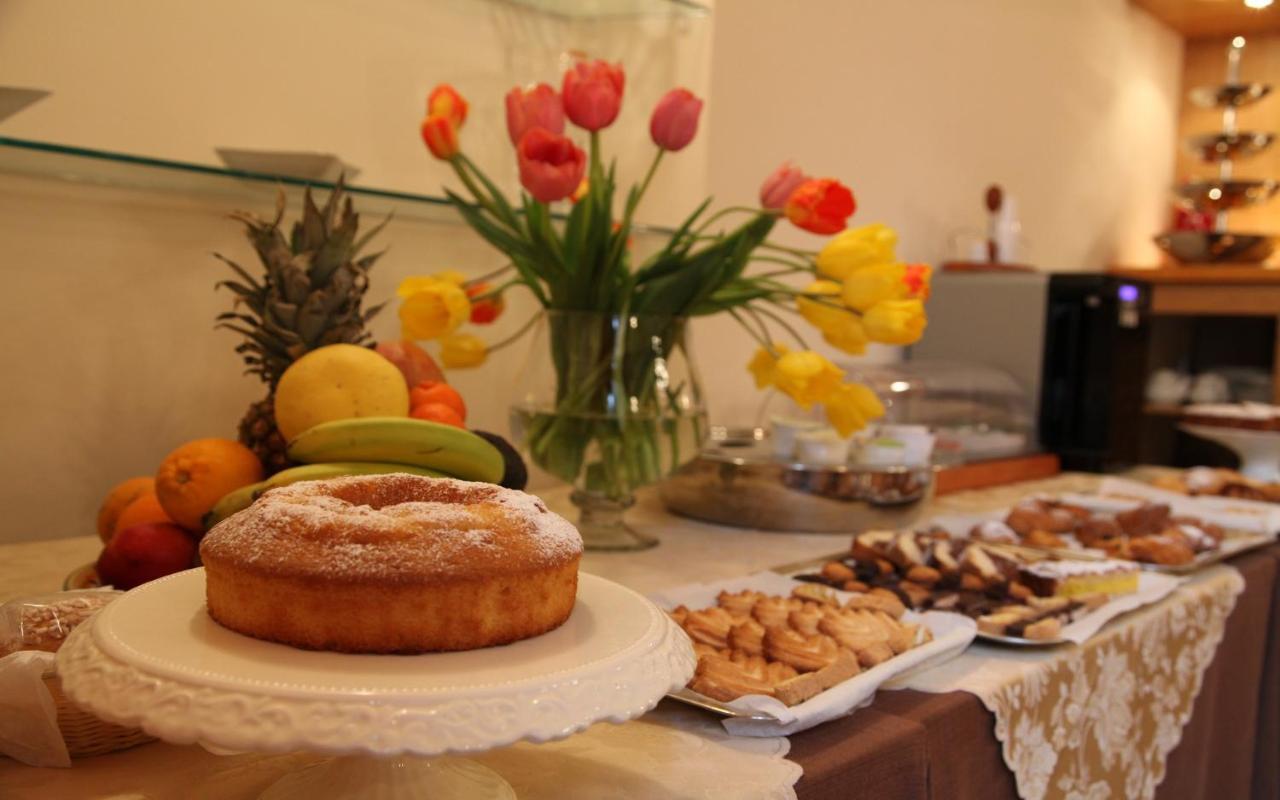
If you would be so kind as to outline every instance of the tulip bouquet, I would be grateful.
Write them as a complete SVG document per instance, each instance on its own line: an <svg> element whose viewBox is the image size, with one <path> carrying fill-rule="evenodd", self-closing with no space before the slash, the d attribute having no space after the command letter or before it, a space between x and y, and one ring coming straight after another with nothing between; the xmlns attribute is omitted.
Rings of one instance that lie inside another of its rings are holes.
<svg viewBox="0 0 1280 800"><path fill-rule="evenodd" d="M551 319L550 354L556 370L555 406L526 427L524 443L538 465L572 482L586 474L586 489L620 499L673 466L658 464L649 440L662 435L661 422L645 427L673 387L653 375L673 348L679 349L685 319L712 314L731 314L760 345L748 367L759 387L774 387L807 408L820 404L833 427L848 436L885 411L875 395L805 343L794 317L814 325L828 343L848 354L862 354L870 341L902 345L916 341L924 330L930 268L898 262L895 232L881 224L845 229L856 204L851 190L835 179L811 177L787 162L762 183L759 206L710 209L710 198L698 205L655 254L635 259L629 245L636 213L660 164L694 139L703 102L686 89L673 89L659 100L650 119L650 133L656 149L644 177L621 197L615 167L601 152L600 132L617 118L625 89L622 67L597 61L578 63L564 74L560 91L546 84L514 88L506 96L506 122L524 192L511 201L464 152L459 137L468 115L467 101L448 84L431 91L420 133L431 154L454 169L464 192L446 192L466 223L510 260L501 272L468 282L450 272L411 278L400 285L400 318L407 338L440 340L442 362L448 367L474 366L496 347L458 329L466 321L483 324L501 313L503 294L518 287L532 293ZM773 244L766 237L783 217L807 232L835 236L815 251ZM638 354L629 351L620 331L638 320L669 335L645 337L665 344ZM585 132L586 149L566 133L566 122ZM589 313L606 322L583 323Z"/></svg>

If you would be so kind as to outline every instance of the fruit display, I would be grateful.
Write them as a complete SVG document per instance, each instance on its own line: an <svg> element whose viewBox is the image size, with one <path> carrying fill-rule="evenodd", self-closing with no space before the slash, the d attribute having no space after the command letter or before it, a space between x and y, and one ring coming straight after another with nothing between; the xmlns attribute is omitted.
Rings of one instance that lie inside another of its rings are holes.
<svg viewBox="0 0 1280 800"><path fill-rule="evenodd" d="M290 365L310 351L333 344L363 345L372 342L366 326L382 306L363 307L369 274L380 253L361 255L374 236L386 225L386 220L360 236L359 219L340 179L322 209L316 205L308 188L304 195L303 216L286 236L281 226L287 202L283 191L279 192L274 218L266 221L249 212L237 212L233 217L244 224L246 235L262 263L257 275L228 258L217 255L237 276L217 284L235 293L235 308L218 316L218 326L244 336L237 348L250 373L258 375L268 387L268 396L250 406L239 425L239 439L258 456L269 474L287 467L286 436L279 432L274 408L277 385Z"/></svg>
<svg viewBox="0 0 1280 800"><path fill-rule="evenodd" d="M162 459L154 476L131 477L110 489L97 515L97 531L105 546L97 565L100 579L123 589L194 565L199 539L214 525L246 508L269 490L299 482L355 475L398 473L496 483L523 489L528 473L518 453L501 437L466 430L467 405L430 355L411 341L371 343L364 326L378 308L361 310L369 270L377 256L358 256L378 228L357 238L358 219L338 185L321 210L306 192L304 213L287 240L279 227L285 207L281 197L274 220L267 222L242 212L234 217L244 223L265 270L257 277L224 257L238 277L221 283L237 294L237 310L219 315L219 324L246 337L236 348L250 369L267 383L271 394L251 408L239 425L239 439L201 438L181 444Z"/></svg>
<svg viewBox="0 0 1280 800"><path fill-rule="evenodd" d="M277 383L274 404L278 432L289 442L305 431L326 422L359 417L404 417L409 413L409 392L402 374L392 363L372 349L346 344L336 344L313 350L300 358L287 368Z"/></svg>

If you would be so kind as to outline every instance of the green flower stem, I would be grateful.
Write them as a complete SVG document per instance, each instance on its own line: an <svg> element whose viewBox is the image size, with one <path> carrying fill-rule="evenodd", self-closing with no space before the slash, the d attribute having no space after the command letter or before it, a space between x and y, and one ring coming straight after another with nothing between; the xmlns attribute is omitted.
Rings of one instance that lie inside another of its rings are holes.
<svg viewBox="0 0 1280 800"><path fill-rule="evenodd" d="M487 198L470 176L466 173L461 156L448 160L455 172L464 184L479 206L484 209L500 223L507 224L497 209L492 199Z"/></svg>
<svg viewBox="0 0 1280 800"><path fill-rule="evenodd" d="M502 267L472 279L465 281L465 285L474 285L488 281L498 277L510 271L515 269L515 265L509 262Z"/></svg>
<svg viewBox="0 0 1280 800"><path fill-rule="evenodd" d="M757 324L760 326L758 331L752 328L738 311L736 308L729 308L728 313L764 348L773 354L774 351L773 344L766 328L757 319Z"/></svg>
<svg viewBox="0 0 1280 800"><path fill-rule="evenodd" d="M498 296L508 289L518 285L527 285L523 279L519 278L515 278L505 282L490 290L470 298L470 300L473 304L479 301L490 299Z"/></svg>
<svg viewBox="0 0 1280 800"><path fill-rule="evenodd" d="M716 212L703 221L693 232L693 239L696 241L704 238L701 235L711 223L732 213L769 214L769 210L752 207L736 206L729 206ZM708 238L718 239L722 237L704 237Z"/></svg>
<svg viewBox="0 0 1280 800"><path fill-rule="evenodd" d="M801 349L809 349L807 343L798 331L783 318L769 310L758 306L750 305L744 307L753 314L766 316L787 331L799 345Z"/></svg>
<svg viewBox="0 0 1280 800"><path fill-rule="evenodd" d="M787 253L811 260L817 256L817 251L812 251L779 245L766 241L759 246L764 249Z"/></svg>
<svg viewBox="0 0 1280 800"><path fill-rule="evenodd" d="M543 312L538 312L528 320L515 332L508 337L487 348L487 352L490 354L507 346L520 339L543 316Z"/></svg>

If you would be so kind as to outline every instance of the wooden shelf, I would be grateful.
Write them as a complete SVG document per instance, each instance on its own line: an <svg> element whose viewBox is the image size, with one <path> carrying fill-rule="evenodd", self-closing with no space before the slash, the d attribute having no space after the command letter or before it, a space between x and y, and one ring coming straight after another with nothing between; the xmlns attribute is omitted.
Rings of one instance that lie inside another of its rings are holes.
<svg viewBox="0 0 1280 800"><path fill-rule="evenodd" d="M1150 268L1126 267L1113 267L1108 270L1108 274L1118 277L1158 284L1273 285L1280 285L1280 268L1260 267L1191 265L1187 266Z"/></svg>

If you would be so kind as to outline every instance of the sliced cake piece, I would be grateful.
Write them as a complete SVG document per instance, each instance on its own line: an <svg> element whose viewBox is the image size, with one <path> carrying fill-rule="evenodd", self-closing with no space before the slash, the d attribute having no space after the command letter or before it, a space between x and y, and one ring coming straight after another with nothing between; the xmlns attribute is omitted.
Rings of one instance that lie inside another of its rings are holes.
<svg viewBox="0 0 1280 800"><path fill-rule="evenodd" d="M1068 598L1096 594L1118 595L1138 591L1139 570L1136 564L1117 561L1056 561L1046 560L1021 567L1020 581L1040 597L1060 596Z"/></svg>

